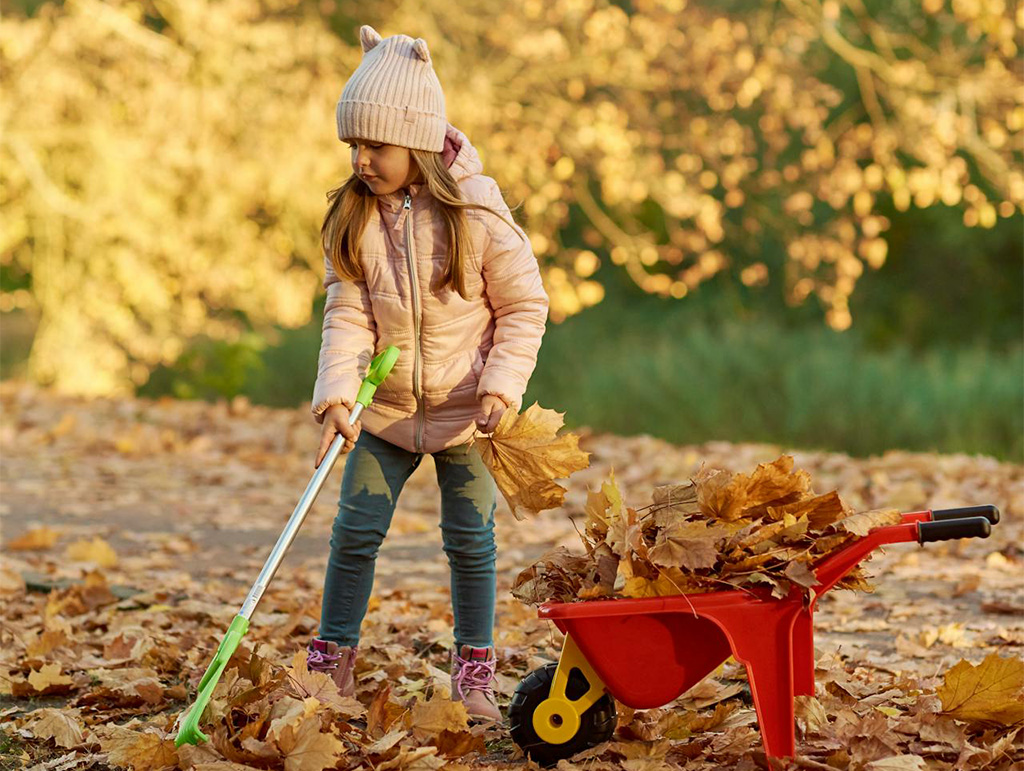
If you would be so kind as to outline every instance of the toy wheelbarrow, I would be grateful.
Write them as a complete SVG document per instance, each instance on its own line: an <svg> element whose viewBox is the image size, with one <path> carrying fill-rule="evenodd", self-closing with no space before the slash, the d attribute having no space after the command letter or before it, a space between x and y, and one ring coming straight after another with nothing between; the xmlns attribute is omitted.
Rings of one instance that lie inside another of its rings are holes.
<svg viewBox="0 0 1024 771"><path fill-rule="evenodd" d="M297 504L288 522L238 613L234 618L198 686L196 701L183 719L175 741L176 747L184 743L196 744L209 739L199 728L199 722L216 686L232 655L248 630L250 619L279 566L334 465L346 439L339 433L335 437ZM400 348L390 346L374 357L357 395L356 402L349 416L349 425L355 425L364 409L370 405L376 389L390 373L400 354Z"/></svg>
<svg viewBox="0 0 1024 771"><path fill-rule="evenodd" d="M920 543L971 537L987 537L1000 516L996 506L987 505L903 514L901 524L877 528L814 565L819 584L808 606L796 586L784 599L773 598L766 587L648 598L632 598L541 604L538 616L552 620L565 637L559 660L533 671L517 686L508 711L510 734L517 745L536 762L546 767L610 738L616 725L615 700L635 709L662 707L687 691L731 656L745 665L766 755L770 757L793 756L795 751L794 696L814 694L813 615L815 602L873 550L887 544L916 541Z"/></svg>

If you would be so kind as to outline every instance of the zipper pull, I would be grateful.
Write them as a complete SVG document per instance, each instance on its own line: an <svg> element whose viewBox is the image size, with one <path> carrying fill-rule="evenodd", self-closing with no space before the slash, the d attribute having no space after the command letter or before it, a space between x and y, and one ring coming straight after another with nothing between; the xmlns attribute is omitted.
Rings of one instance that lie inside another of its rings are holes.
<svg viewBox="0 0 1024 771"><path fill-rule="evenodd" d="M407 216L411 210L411 196L406 192L402 211L392 229L399 229L403 224Z"/></svg>

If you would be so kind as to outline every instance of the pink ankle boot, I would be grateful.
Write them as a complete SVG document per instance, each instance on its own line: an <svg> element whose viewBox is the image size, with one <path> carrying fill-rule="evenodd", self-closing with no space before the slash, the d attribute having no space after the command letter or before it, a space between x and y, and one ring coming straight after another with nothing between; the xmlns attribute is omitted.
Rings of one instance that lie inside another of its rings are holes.
<svg viewBox="0 0 1024 771"><path fill-rule="evenodd" d="M471 718L501 722L502 718L491 683L493 679L496 663L494 646L476 648L463 644L460 649L452 649L451 682L451 698L463 702Z"/></svg>
<svg viewBox="0 0 1024 771"><path fill-rule="evenodd" d="M342 696L355 697L355 682L353 672L357 650L357 646L339 646L336 642L324 640L318 637L314 637L307 646L307 668L312 671L325 672L329 674L337 686Z"/></svg>

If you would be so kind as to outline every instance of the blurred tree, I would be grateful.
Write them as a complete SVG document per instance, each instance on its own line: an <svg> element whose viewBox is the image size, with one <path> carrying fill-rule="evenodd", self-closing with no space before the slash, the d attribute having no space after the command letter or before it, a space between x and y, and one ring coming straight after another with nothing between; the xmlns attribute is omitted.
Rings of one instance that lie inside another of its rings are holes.
<svg viewBox="0 0 1024 771"><path fill-rule="evenodd" d="M1016 39L1024 14L1002 2L897 4L862 0L784 0L780 3L574 0L466 0L454 14L443 0L412 0L397 5L257 0L72 0L0 26L0 78L6 97L0 111L0 191L6 207L0 238L0 310L31 306L41 317L30 360L30 376L71 392L122 393L145 381L155 366L175 360L195 335L236 343L247 329L307 324L323 271L317 236L327 191L349 173L347 153L334 136L333 106L342 85L362 56L352 31L370 22L385 36L400 32L427 38L448 100L449 117L479 146L487 169L522 207L558 320L601 301L605 288L595 277L602 262L621 267L647 293L682 298L716 275L730 274L753 290L781 272L784 299L794 307L814 296L834 330L851 326L850 297L863 274L886 263L891 218L882 213L943 204L959 212L965 226L987 228L1024 210L1024 107L1016 98L1022 83Z"/></svg>
<svg viewBox="0 0 1024 771"><path fill-rule="evenodd" d="M0 308L28 307L40 318L28 364L29 377L71 393L128 394L147 380L153 368L176 361L191 340L204 336L237 345L251 326L265 333L274 323L290 328L309 323L312 300L321 289L323 264L317 236L328 189L348 172L347 156L334 134L332 113L342 75L359 64L358 50L343 46L314 13L303 12L301 3L245 0L162 2L73 0L61 6L43 5L30 19L7 18L0 29L4 99L0 114L0 188L5 214L0 235L0 261L6 278Z"/></svg>
<svg viewBox="0 0 1024 771"><path fill-rule="evenodd" d="M889 199L897 211L941 203L959 208L965 225L989 228L1024 209L1024 107L1016 97L1023 83L1015 38L1024 24L1024 13L1002 3L905 3L822 0L786 0L780 3L667 0L645 0L616 4L594 0L535 0L498 4L482 0L460 3L460 14L445 14L443 0L419 0L381 14L382 35L400 31L450 43L439 67L452 95L451 107L488 151L486 165L523 200L537 252L548 259L555 320L600 300L603 288L590 278L606 252L645 291L680 298L725 269L753 288L769 281L769 254L782 247L785 300L795 306L814 295L823 303L828 324L839 331L850 326L849 297L866 268L878 269L886 261L889 218L879 213L879 201ZM575 206L582 212L581 244L562 241ZM343 0L339 8L354 15L359 3Z"/></svg>

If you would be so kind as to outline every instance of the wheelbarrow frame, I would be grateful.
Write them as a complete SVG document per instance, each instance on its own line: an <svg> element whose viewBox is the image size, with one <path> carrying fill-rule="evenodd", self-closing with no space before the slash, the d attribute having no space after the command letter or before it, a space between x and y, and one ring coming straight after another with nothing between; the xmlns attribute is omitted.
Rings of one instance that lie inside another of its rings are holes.
<svg viewBox="0 0 1024 771"><path fill-rule="evenodd" d="M795 753L794 696L814 694L813 613L817 599L832 588L873 550L888 544L916 541L920 543L966 537L987 537L1000 514L994 505L903 513L900 524L878 528L813 565L818 582L809 601L797 586L784 598L772 597L767 587L645 598L625 598L566 603L543 603L537 615L551 621L566 635L548 698L536 706L531 719L534 734L549 745L561 745L574 737L584 712L607 692L624 705L639 709L663 706L683 694L731 656L745 665L766 755L770 757L788 757ZM587 691L571 699L565 694L571 670L578 669L590 685Z"/></svg>

